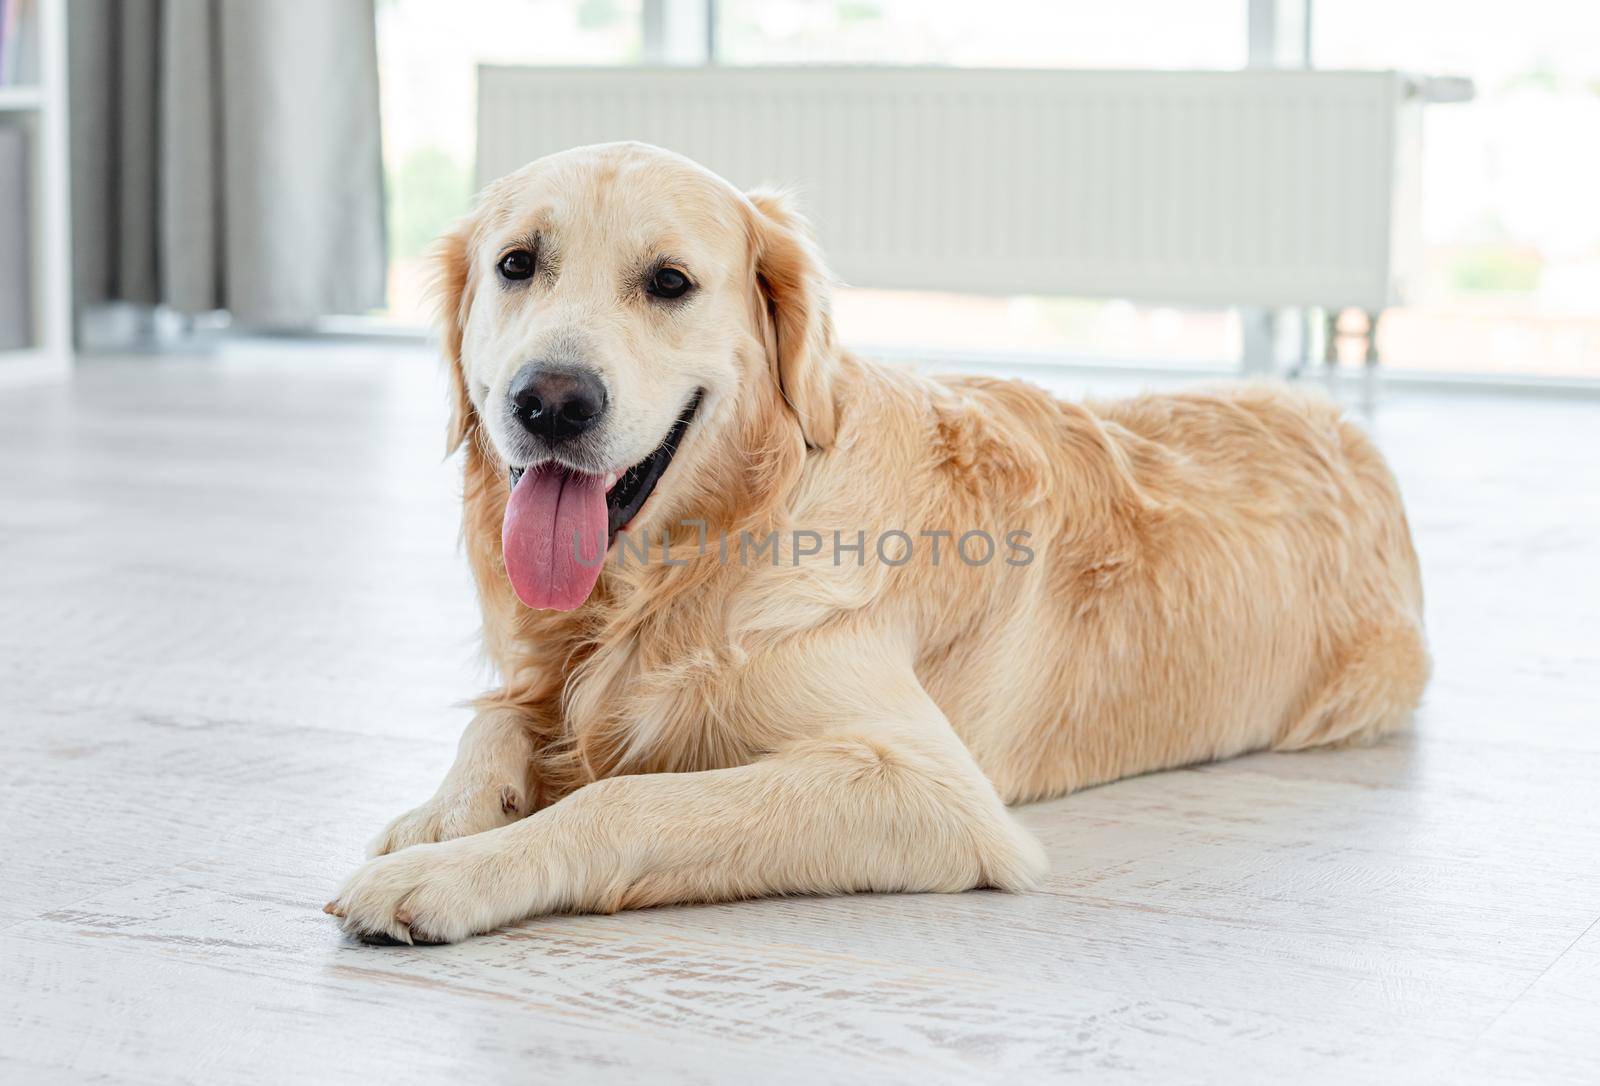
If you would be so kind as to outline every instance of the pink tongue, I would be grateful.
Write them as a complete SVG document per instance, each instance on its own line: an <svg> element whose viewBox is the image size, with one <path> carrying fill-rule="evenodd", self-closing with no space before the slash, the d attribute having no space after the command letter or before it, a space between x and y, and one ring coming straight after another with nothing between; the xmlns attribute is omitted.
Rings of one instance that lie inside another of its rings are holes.
<svg viewBox="0 0 1600 1086"><path fill-rule="evenodd" d="M504 563L517 596L531 608L572 611L586 600L599 576L607 546L608 520L605 491L600 478L549 466L528 470L516 484L507 506L503 526Z"/></svg>

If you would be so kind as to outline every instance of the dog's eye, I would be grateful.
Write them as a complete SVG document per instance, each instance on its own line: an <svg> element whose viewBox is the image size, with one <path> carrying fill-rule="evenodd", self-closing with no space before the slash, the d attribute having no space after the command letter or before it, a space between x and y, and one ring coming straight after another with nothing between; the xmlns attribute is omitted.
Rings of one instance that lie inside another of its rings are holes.
<svg viewBox="0 0 1600 1086"><path fill-rule="evenodd" d="M533 253L518 249L503 255L497 266L500 275L506 280L525 280L532 276L535 263Z"/></svg>
<svg viewBox="0 0 1600 1086"><path fill-rule="evenodd" d="M692 284L684 273L672 267L661 267L653 273L646 287L648 293L656 297L669 300L681 298L691 289Z"/></svg>

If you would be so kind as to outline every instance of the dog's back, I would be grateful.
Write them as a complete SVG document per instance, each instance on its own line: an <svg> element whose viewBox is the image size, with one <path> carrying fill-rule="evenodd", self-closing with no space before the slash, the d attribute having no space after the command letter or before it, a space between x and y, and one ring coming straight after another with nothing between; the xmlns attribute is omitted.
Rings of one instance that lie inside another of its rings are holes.
<svg viewBox="0 0 1600 1086"><path fill-rule="evenodd" d="M924 595L935 618L926 632L918 674L1005 799L1040 798L1129 775L1271 747L1290 748L1369 738L1403 724L1427 680L1418 567L1395 482L1370 440L1324 399L1270 386L1249 386L1084 405L1064 403L1021 383L959 377L929 384L927 395L878 396L867 418L881 433L883 411L923 413L924 448L920 472L901 464L903 486L932 488L900 502L905 518L944 519L953 541L974 528L1004 537L1025 530L1031 559L910 564L894 590ZM869 386L881 379L868 367L860 377Z"/></svg>

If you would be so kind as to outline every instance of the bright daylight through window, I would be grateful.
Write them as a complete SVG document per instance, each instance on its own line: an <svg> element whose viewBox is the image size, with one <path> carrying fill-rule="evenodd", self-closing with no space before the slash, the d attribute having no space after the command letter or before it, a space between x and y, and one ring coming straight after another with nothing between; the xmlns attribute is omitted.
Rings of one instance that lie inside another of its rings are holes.
<svg viewBox="0 0 1600 1086"><path fill-rule="evenodd" d="M1403 304L1385 312L1377 341L1381 359L1391 369L1600 377L1600 141L1600 5L1534 0L1512 5L1486 0L1342 0L1311 7L1310 63L1326 69L1388 69L1472 78L1477 89L1471 102L1428 108L1423 122L1422 267ZM1007 68L1239 69L1248 63L1247 0L1139 0L1118 4L943 0L713 0L712 62L725 65L920 65ZM477 64L630 65L652 59L641 0L465 0L445 6L421 0L382 0L379 38L391 227L390 320L410 326L427 322L425 251L428 241L467 208L473 188L475 81ZM851 289L839 293L837 318L846 340L860 347L1166 365L1233 363L1241 351L1241 325L1233 312L1097 299ZM1350 335L1336 345L1344 359L1358 362L1365 347ZM1364 332L1363 317L1347 313L1342 330Z"/></svg>

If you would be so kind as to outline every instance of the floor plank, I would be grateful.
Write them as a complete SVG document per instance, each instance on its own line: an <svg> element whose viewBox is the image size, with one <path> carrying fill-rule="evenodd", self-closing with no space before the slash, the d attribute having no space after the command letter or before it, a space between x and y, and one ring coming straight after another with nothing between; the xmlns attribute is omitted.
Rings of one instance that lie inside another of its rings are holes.
<svg viewBox="0 0 1600 1086"><path fill-rule="evenodd" d="M1041 893L805 899L548 919L452 948L369 948L344 941L318 909L381 822L431 791L467 716L457 704L484 684L470 583L456 545L458 481L440 455L444 392L434 363L418 350L258 341L210 357L98 360L69 387L0 394L0 872L0 1075L30 1082L565 1080L745 1082L1042 1080L1082 1071L1100 1080L1593 1082L1600 1078L1600 727L1599 404L1395 393L1367 420L1399 470L1423 560L1437 674L1414 733L1366 750L1255 756L1117 783L1020 812L1050 850L1054 873ZM1059 383L1062 393L1121 391L1101 380Z"/></svg>

